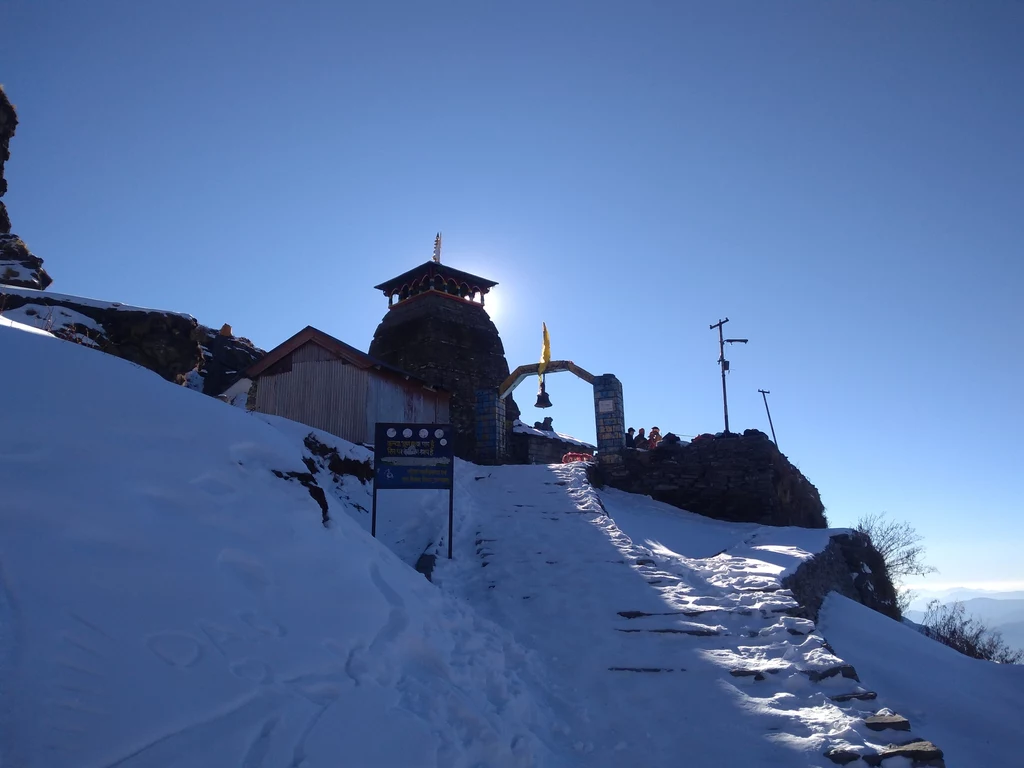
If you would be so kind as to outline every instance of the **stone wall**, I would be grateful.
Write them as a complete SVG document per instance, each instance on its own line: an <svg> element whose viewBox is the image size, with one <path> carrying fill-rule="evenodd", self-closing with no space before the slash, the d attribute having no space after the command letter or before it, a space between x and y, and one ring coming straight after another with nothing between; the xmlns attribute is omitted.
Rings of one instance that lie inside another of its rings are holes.
<svg viewBox="0 0 1024 768"><path fill-rule="evenodd" d="M741 435L704 436L691 443L674 446L662 445L651 451L624 450L621 464L611 466L601 463L600 480L623 490L646 495L689 511L722 520L821 528L827 527L823 506L816 488L793 466L763 432L748 430Z"/></svg>
<svg viewBox="0 0 1024 768"><path fill-rule="evenodd" d="M388 311L377 329L369 348L369 355L452 392L450 408L451 419L456 435L454 450L458 457L469 460L477 459L476 395L479 390L497 390L510 373L497 329L482 307L439 294L426 293L400 303ZM519 409L509 396L505 402L506 426L519 416Z"/></svg>
<svg viewBox="0 0 1024 768"><path fill-rule="evenodd" d="M477 464L494 465L504 463L508 452L507 438L508 434L505 412L505 401L499 397L497 388L477 391L475 398L475 422L476 454L474 459Z"/></svg>
<svg viewBox="0 0 1024 768"><path fill-rule="evenodd" d="M563 456L568 453L592 453L592 449L585 448L577 443L564 441L555 432L546 437L514 431L511 435L511 449L508 459L509 463L524 464L554 464L561 463Z"/></svg>
<svg viewBox="0 0 1024 768"><path fill-rule="evenodd" d="M782 586L791 589L801 607L793 613L816 621L823 600L829 592L835 591L881 613L897 620L901 618L895 589L888 575L884 560L865 534L855 531L849 533L833 536L825 549L799 567L796 572L783 580Z"/></svg>

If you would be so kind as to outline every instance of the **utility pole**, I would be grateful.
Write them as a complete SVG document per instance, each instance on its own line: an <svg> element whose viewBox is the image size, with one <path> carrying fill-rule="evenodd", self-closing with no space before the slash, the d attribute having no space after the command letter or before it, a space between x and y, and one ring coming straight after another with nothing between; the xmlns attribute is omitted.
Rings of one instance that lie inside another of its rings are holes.
<svg viewBox="0 0 1024 768"><path fill-rule="evenodd" d="M723 338L723 327L725 323L730 322L727 316L724 320L720 319L718 323L710 325L710 330L718 329L719 334L720 354L719 362L721 369L725 428L725 432L729 434L729 422L727 400L726 377L726 373L729 369L729 363L724 356L724 343L748 343L748 339L727 339Z"/></svg>
<svg viewBox="0 0 1024 768"><path fill-rule="evenodd" d="M772 420L768 404L766 395L770 393L770 391L759 389L758 392L762 394L772 434L773 442L775 442L777 449L778 447L777 440L775 434Z"/></svg>

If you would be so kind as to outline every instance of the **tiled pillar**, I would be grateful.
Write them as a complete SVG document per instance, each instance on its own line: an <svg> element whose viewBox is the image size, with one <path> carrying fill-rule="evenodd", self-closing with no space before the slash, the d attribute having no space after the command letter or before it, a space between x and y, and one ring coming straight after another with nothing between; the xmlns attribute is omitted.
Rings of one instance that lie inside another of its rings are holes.
<svg viewBox="0 0 1024 768"><path fill-rule="evenodd" d="M482 464L499 464L504 460L506 453L505 401L499 397L497 388L476 391L476 462Z"/></svg>
<svg viewBox="0 0 1024 768"><path fill-rule="evenodd" d="M625 444L625 428L623 395L621 382L613 374L604 374L596 377L593 383L599 460L602 465L621 463Z"/></svg>

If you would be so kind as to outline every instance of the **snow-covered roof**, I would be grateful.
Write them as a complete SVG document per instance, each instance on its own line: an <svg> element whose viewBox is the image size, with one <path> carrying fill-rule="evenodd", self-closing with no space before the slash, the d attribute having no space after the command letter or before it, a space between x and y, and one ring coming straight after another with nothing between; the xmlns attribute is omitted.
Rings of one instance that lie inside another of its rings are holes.
<svg viewBox="0 0 1024 768"><path fill-rule="evenodd" d="M597 450L595 446L572 436L552 431L546 431L527 426L517 419L513 424L513 432L521 434L526 434L547 439L555 439L593 450Z"/></svg>

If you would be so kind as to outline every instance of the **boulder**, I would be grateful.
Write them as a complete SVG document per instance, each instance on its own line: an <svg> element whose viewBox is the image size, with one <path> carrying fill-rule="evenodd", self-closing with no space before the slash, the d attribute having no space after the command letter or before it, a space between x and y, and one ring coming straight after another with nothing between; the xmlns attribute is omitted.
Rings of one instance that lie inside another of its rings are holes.
<svg viewBox="0 0 1024 768"><path fill-rule="evenodd" d="M827 528L823 505L816 488L779 450L765 434L757 430L748 430L741 435L730 433L704 437L689 443L662 442L655 450L646 451L625 449L622 461L596 481L630 492L651 496L655 499L695 513L718 519L737 522L753 522L767 525Z"/></svg>

